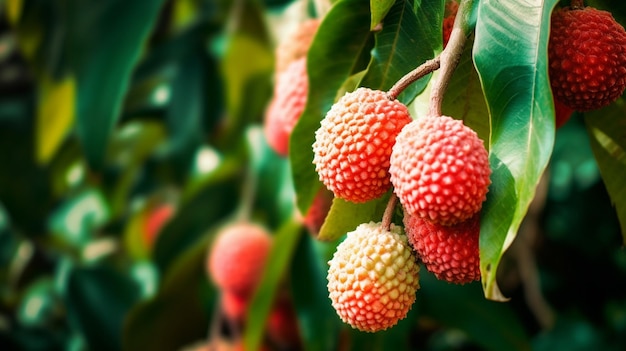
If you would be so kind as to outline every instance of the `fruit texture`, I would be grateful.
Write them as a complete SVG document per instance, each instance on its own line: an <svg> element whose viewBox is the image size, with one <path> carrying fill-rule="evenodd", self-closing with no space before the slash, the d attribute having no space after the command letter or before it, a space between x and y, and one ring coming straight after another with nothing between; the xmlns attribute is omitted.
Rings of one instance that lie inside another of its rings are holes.
<svg viewBox="0 0 626 351"><path fill-rule="evenodd" d="M482 141L472 129L464 125L462 121L446 116L427 116L416 120L407 125L397 137L391 158L390 174L394 190L405 210L411 215L416 215L443 225L453 225L471 217L480 210L488 192L491 171L489 165L488 154Z"/></svg>
<svg viewBox="0 0 626 351"><path fill-rule="evenodd" d="M322 20L314 18L312 19L308 19L302 22L280 42L275 51L276 53L276 72L278 73L283 71L294 61L306 57L307 53Z"/></svg>
<svg viewBox="0 0 626 351"><path fill-rule="evenodd" d="M243 222L227 226L218 233L207 257L207 267L208 273L216 286L224 291L235 294L247 299L255 290L261 277L272 243L272 237L264 228L255 224Z"/></svg>
<svg viewBox="0 0 626 351"><path fill-rule="evenodd" d="M274 92L265 114L264 127L264 131L266 139L271 148L282 157L288 154L289 139L292 131L305 108L308 91L308 83L306 63L306 59L304 57L294 61L283 71L277 75L277 80L274 88Z"/></svg>
<svg viewBox="0 0 626 351"><path fill-rule="evenodd" d="M389 168L390 155L397 135L411 120L408 110L401 102L389 99L385 92L362 87L351 93L347 93L336 102L327 113L315 135L316 139L313 145L314 157L313 161L320 179L335 196L356 203L362 203L379 197L390 189Z"/></svg>
<svg viewBox="0 0 626 351"><path fill-rule="evenodd" d="M472 218L452 226L445 226L434 223L418 216L405 215L404 220L405 231L409 242L413 247L424 264L427 270L435 274L438 279L457 284L469 283L480 279L479 241L480 223L480 215L476 214Z"/></svg>
<svg viewBox="0 0 626 351"><path fill-rule="evenodd" d="M384 330L392 326L405 317L415 300L416 291L419 287L419 269L414 254L402 232L402 228L392 224L389 231L383 229L379 223L371 222L359 225L354 231L348 233L344 241L339 244L333 257L329 262L330 266L327 274L329 295L333 306L341 319L353 327L362 331L373 332Z"/></svg>
<svg viewBox="0 0 626 351"><path fill-rule="evenodd" d="M572 8L566 7L554 11L551 18L551 29L548 48L549 76L552 89L555 98L571 109L579 111L586 111L598 109L615 101L623 92L626 85L626 32L622 26L616 22L610 13L589 7L581 8Z"/></svg>

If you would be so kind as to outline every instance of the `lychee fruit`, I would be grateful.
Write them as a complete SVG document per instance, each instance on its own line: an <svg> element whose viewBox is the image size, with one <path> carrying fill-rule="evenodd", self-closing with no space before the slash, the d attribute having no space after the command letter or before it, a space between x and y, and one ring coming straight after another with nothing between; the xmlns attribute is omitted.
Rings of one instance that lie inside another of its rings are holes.
<svg viewBox="0 0 626 351"><path fill-rule="evenodd" d="M570 118L571 116L575 111L572 109L566 106L558 100L554 100L555 118L555 128L559 128L563 126Z"/></svg>
<svg viewBox="0 0 626 351"><path fill-rule="evenodd" d="M271 309L268 317L267 326L267 334L270 340L282 348L296 348L300 342L300 332L295 308L288 294L280 294Z"/></svg>
<svg viewBox="0 0 626 351"><path fill-rule="evenodd" d="M143 227L144 239L147 245L150 247L153 245L157 237L166 223L170 220L175 211L175 207L172 204L164 203L154 207L150 209L145 220Z"/></svg>
<svg viewBox="0 0 626 351"><path fill-rule="evenodd" d="M333 193L324 187L321 187L314 199L305 216L301 216L301 221L307 229L312 235L317 235L321 228L332 205L333 197Z"/></svg>
<svg viewBox="0 0 626 351"><path fill-rule="evenodd" d="M451 1L446 4L445 15L442 23L443 45L445 47L449 40L452 31L459 5L457 1Z"/></svg>
<svg viewBox="0 0 626 351"><path fill-rule="evenodd" d="M312 42L321 22L321 19L315 18L310 18L299 23L296 28L283 39L280 42L275 51L276 55L276 72L278 73L283 71L294 61L306 57L307 54Z"/></svg>
<svg viewBox="0 0 626 351"><path fill-rule="evenodd" d="M254 293L263 272L268 255L272 246L272 237L262 226L252 223L242 222L228 225L217 234L207 257L207 268L209 276L217 287L221 289L242 297L249 297Z"/></svg>
<svg viewBox="0 0 626 351"><path fill-rule="evenodd" d="M353 231L348 233L345 239L337 247L333 257L329 262L330 267L327 274L329 295L333 307L344 322L361 331L372 332L384 330L397 324L399 320L405 318L416 298L416 292L419 287L419 268L414 254L400 226L391 225L390 230L383 229L380 223L369 222L360 225Z"/></svg>
<svg viewBox="0 0 626 351"><path fill-rule="evenodd" d="M267 141L271 148L278 154L282 156L287 156L289 149L289 139L292 131L305 108L307 99L308 89L308 82L306 62L306 58L304 57L294 61L282 72L277 75L277 79L273 95L267 108L265 113L264 128L264 133Z"/></svg>
<svg viewBox="0 0 626 351"><path fill-rule="evenodd" d="M480 210L488 192L491 171L489 165L488 154L482 141L475 132L460 121L447 116L427 116L415 120L405 127L397 137L391 157L390 174L395 193L407 213L422 217L443 225L453 225L470 218Z"/></svg>
<svg viewBox="0 0 626 351"><path fill-rule="evenodd" d="M315 135L316 139L313 145L314 163L320 180L337 197L356 203L363 203L381 196L390 189L389 169L391 152L397 135L412 120L406 106L397 100L390 100L383 91L361 87L350 93L347 93L336 102L327 113Z"/></svg>
<svg viewBox="0 0 626 351"><path fill-rule="evenodd" d="M221 295L220 304L223 315L231 321L239 323L244 321L248 306L249 300L249 296L241 296L229 290L223 290Z"/></svg>
<svg viewBox="0 0 626 351"><path fill-rule="evenodd" d="M616 22L610 12L595 9L590 7L580 8L565 7L554 11L551 17L551 29L548 46L549 79L555 99L572 109L578 111L586 111L598 109L612 103L621 96L626 86L626 32L623 26Z"/></svg>
<svg viewBox="0 0 626 351"><path fill-rule="evenodd" d="M469 219L452 226L446 226L432 222L419 216L405 215L403 220L408 240L415 250L428 271L432 272L438 279L457 284L463 284L478 280L481 276L480 269L479 248L480 214L476 214Z"/></svg>

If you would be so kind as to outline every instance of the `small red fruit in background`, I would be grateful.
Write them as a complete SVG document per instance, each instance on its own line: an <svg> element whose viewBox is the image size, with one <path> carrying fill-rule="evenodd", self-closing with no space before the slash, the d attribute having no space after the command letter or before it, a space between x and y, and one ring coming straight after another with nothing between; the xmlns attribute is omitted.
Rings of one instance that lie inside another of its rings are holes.
<svg viewBox="0 0 626 351"><path fill-rule="evenodd" d="M164 203L157 205L152 209L148 212L147 217L144 222L143 228L144 240L148 247L152 247L158 235L164 226L170 219L175 212L175 208L173 204Z"/></svg>
<svg viewBox="0 0 626 351"><path fill-rule="evenodd" d="M594 110L609 105L621 96L626 86L626 32L623 26L616 22L611 13L590 7L580 8L565 7L554 11L551 18L551 28L548 49L549 76L555 100L559 101L569 108L578 111L585 111Z"/></svg>
<svg viewBox="0 0 626 351"><path fill-rule="evenodd" d="M575 111L557 100L554 100L555 116L555 128L559 128L563 126L570 118L571 116Z"/></svg>

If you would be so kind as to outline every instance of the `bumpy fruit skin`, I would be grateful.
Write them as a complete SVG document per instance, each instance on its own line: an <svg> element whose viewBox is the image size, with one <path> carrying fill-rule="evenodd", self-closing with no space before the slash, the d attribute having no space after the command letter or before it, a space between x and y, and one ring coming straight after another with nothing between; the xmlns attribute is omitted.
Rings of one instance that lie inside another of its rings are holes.
<svg viewBox="0 0 626 351"><path fill-rule="evenodd" d="M579 9L566 7L554 11L551 18L551 29L548 50L549 73L550 81L555 98L571 109L579 111L586 111L598 109L615 101L622 93L626 85L626 32L622 26L616 22L610 13L589 7Z"/></svg>
<svg viewBox="0 0 626 351"><path fill-rule="evenodd" d="M251 296L257 286L265 265L272 243L272 237L263 227L250 223L243 222L229 225L218 233L207 257L207 268L209 276L217 287L221 289L245 298Z"/></svg>
<svg viewBox="0 0 626 351"><path fill-rule="evenodd" d="M306 64L306 59L304 57L293 62L282 72L277 75L277 79L273 95L265 114L264 127L264 133L267 141L271 148L277 153L282 156L287 156L290 136L292 131L303 112L306 104L308 91L308 80Z"/></svg>
<svg viewBox="0 0 626 351"><path fill-rule="evenodd" d="M462 121L446 116L427 116L415 120L405 127L397 137L391 157L390 175L395 192L404 208L409 214L423 217L443 225L453 225L471 217L480 210L488 192L491 171L489 165L488 154L482 141L472 129L464 125Z"/></svg>
<svg viewBox="0 0 626 351"><path fill-rule="evenodd" d="M480 279L479 239L480 225L480 214L476 214L471 218L453 226L445 226L434 223L418 216L405 215L404 220L405 231L409 242L413 247L429 272L433 272L438 279L457 284L464 284Z"/></svg>
<svg viewBox="0 0 626 351"><path fill-rule="evenodd" d="M403 127L412 121L405 105L398 101L388 99L386 92L365 88L359 88L351 93L347 93L334 104L321 122L321 126L316 132L316 139L313 145L314 163L320 179L335 196L356 203L362 203L379 197L389 190L391 186L389 175L389 160L396 137Z"/></svg>
<svg viewBox="0 0 626 351"><path fill-rule="evenodd" d="M276 55L276 72L278 73L283 71L294 61L306 56L314 37L321 22L321 20L313 17L302 22L280 42L275 51Z"/></svg>
<svg viewBox="0 0 626 351"><path fill-rule="evenodd" d="M348 233L346 239L339 244L333 257L329 262L330 266L327 277L329 294L332 304L339 316L344 322L361 331L372 332L384 330L392 326L405 317L415 300L416 292L419 287L419 268L414 255L401 228L392 224L390 232L382 229L379 223L372 222L360 225L352 232Z"/></svg>

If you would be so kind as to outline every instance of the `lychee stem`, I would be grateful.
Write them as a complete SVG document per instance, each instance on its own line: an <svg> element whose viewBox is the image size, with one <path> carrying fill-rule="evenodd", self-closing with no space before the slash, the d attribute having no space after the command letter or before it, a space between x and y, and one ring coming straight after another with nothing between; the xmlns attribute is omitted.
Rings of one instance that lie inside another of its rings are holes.
<svg viewBox="0 0 626 351"><path fill-rule="evenodd" d="M404 76L399 80L391 87L387 93L388 98L391 100L395 100L402 91L404 91L409 85L428 74L436 70L440 67L440 56L436 56L436 57L432 59L425 62Z"/></svg>
<svg viewBox="0 0 626 351"><path fill-rule="evenodd" d="M454 24L451 33L448 43L440 55L441 64L439 77L433 83L430 99L429 114L434 116L438 116L442 115L442 104L445 92L452 76L460 60L467 37L471 30L468 21L469 14L474 0L461 0Z"/></svg>
<svg viewBox="0 0 626 351"><path fill-rule="evenodd" d="M381 225L384 230L389 231L390 231L391 228L390 228L393 215L398 199L398 198L395 193L392 193L390 197L383 215L382 221Z"/></svg>

